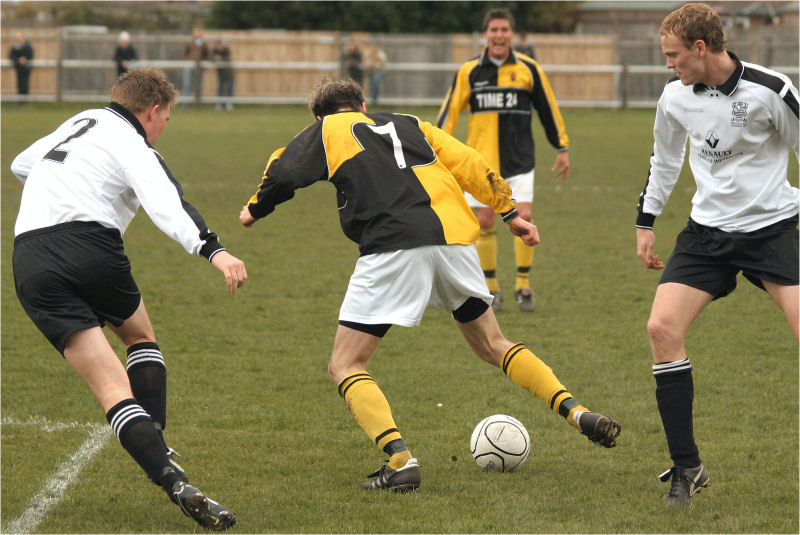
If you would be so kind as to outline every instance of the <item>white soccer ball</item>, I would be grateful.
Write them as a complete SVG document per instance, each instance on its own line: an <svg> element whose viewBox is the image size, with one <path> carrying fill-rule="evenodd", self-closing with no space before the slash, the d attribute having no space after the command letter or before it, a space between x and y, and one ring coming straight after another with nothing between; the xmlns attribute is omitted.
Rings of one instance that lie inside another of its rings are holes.
<svg viewBox="0 0 800 535"><path fill-rule="evenodd" d="M521 422L511 416L496 414L483 419L475 428L470 439L470 450L476 462L484 471L503 472L511 472L517 469L527 458L530 451L530 440L528 432Z"/></svg>

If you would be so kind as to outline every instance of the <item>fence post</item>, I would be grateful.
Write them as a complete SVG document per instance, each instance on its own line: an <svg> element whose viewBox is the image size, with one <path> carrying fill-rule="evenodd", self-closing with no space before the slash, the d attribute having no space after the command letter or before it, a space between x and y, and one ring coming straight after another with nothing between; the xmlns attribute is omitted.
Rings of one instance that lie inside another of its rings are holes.
<svg viewBox="0 0 800 535"><path fill-rule="evenodd" d="M627 59L622 60L622 70L620 74L620 91L621 109L628 109L628 81L629 69Z"/></svg>
<svg viewBox="0 0 800 535"><path fill-rule="evenodd" d="M64 70L63 65L65 42L65 30L61 28L59 29L58 52L56 70L56 101L60 103L62 101L64 78Z"/></svg>
<svg viewBox="0 0 800 535"><path fill-rule="evenodd" d="M196 107L201 107L203 73L203 69L200 58L195 61L195 73L193 81L193 87L194 103Z"/></svg>

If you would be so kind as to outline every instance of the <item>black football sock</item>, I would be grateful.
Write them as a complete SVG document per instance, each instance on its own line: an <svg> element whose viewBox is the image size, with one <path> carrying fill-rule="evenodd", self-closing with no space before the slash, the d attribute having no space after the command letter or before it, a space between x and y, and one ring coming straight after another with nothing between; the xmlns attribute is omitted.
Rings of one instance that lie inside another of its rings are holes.
<svg viewBox="0 0 800 535"><path fill-rule="evenodd" d="M693 403L694 393L692 373L692 366L687 358L680 361L666 362L653 365L653 372L656 382L656 398L667 441L669 452L675 466L687 468L698 466L701 462L698 449L693 436Z"/></svg>
<svg viewBox="0 0 800 535"><path fill-rule="evenodd" d="M166 425L166 372L164 360L157 343L151 342L145 342L131 345L127 351L127 360L126 369L134 396L139 403L150 416L155 424L160 438L163 442L163 430Z"/></svg>
<svg viewBox="0 0 800 535"><path fill-rule="evenodd" d="M123 447L142 468L153 482L168 491L178 479L170 464L161 440L151 418L138 403L135 399L127 399L120 402L110 409L106 415L108 421Z"/></svg>

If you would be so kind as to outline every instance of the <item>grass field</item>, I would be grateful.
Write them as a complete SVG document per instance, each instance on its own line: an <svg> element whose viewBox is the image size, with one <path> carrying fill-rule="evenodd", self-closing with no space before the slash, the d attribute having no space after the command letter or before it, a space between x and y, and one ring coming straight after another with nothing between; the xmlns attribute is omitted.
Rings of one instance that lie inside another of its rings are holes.
<svg viewBox="0 0 800 535"><path fill-rule="evenodd" d="M229 296L219 273L159 232L144 214L137 216L126 235L126 248L168 365L169 390L167 439L183 456L181 463L197 486L238 513L236 533L798 533L798 349L781 314L767 296L742 279L736 293L709 306L691 330L686 344L694 366L696 435L712 484L689 510L664 510L659 497L668 488L655 477L671 466L655 402L646 321L659 274L644 269L635 254L635 206L646 175L652 140L653 110L563 110L572 144L570 179L562 185L548 171L555 155L536 126L538 160L534 216L542 236L531 274L539 308L525 316L509 305L497 316L507 338L526 343L551 366L580 402L620 420L624 430L614 451L595 447L544 405L472 355L447 313L431 309L417 329L392 328L371 362L370 371L386 393L399 426L423 470L422 488L410 496L365 492L358 486L385 458L353 422L326 371L340 303L358 252L339 230L333 189L322 183L309 188L248 231L238 224L238 210L257 187L267 156L311 121L304 107L239 107L229 114L206 109L175 110L158 147L186 194L231 251L247 262L249 280L236 296ZM11 266L13 231L21 187L8 169L16 153L81 109L79 105L2 107L2 524L2 532L22 526L41 533L172 533L201 531L154 487L108 432L101 408L75 373L48 344L24 314L15 296ZM469 456L468 443L474 424L493 412L514 415L528 427L534 447L526 464L513 474L482 473ZM693 182L685 169L666 210L656 223L657 253L666 258L689 213ZM513 293L512 241L499 227L499 279L507 296ZM433 121L435 108L401 109ZM797 163L793 157L789 176L797 186ZM52 481L66 468L70 478Z"/></svg>

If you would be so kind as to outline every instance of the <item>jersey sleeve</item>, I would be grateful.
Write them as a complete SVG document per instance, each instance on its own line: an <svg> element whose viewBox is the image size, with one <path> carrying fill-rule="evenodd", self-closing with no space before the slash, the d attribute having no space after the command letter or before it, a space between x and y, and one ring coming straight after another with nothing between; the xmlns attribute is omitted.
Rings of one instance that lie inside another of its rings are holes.
<svg viewBox="0 0 800 535"><path fill-rule="evenodd" d="M267 162L258 191L248 200L248 209L254 218L259 219L271 214L277 205L293 198L296 190L310 185L320 180L328 180L328 169L326 153L322 138L322 121L318 121L297 135L288 146L274 151Z"/></svg>
<svg viewBox="0 0 800 535"><path fill-rule="evenodd" d="M448 91L437 117L436 126L443 130L449 134L453 134L457 125L461 112L465 109L469 101L471 91L468 76L469 70L463 65L455 75L451 86Z"/></svg>
<svg viewBox="0 0 800 535"><path fill-rule="evenodd" d="M665 90L659 100L654 123L654 141L653 152L650 158L650 166L647 180L639 199L636 226L640 228L653 228L655 217L660 215L678 179L684 160L688 132L673 118L668 114L669 99Z"/></svg>
<svg viewBox="0 0 800 535"><path fill-rule="evenodd" d="M66 135L65 130L69 128L68 122L66 122L53 132L35 142L22 152L12 161L11 168L12 173L24 184L34 164L43 159L46 154L63 140Z"/></svg>
<svg viewBox="0 0 800 535"><path fill-rule="evenodd" d="M792 84L788 77L784 77L785 84L778 95L780 102L776 103L773 113L775 127L787 143L795 153L796 157L800 158L800 126L798 120L798 90Z"/></svg>
<svg viewBox="0 0 800 535"><path fill-rule="evenodd" d="M547 78L545 74L536 62L532 62L533 67L532 71L534 79L533 83L532 100L532 106L537 112L541 123L544 129L547 139L552 146L560 151L566 150L569 146L569 139L567 135L564 122L554 94Z"/></svg>
<svg viewBox="0 0 800 535"><path fill-rule="evenodd" d="M481 202L489 206L497 213L503 214L512 210L516 204L511 196L511 189L503 179L476 150L462 143L451 135L427 122L420 121L420 128L441 162L447 167L463 190L468 192Z"/></svg>
<svg viewBox="0 0 800 535"><path fill-rule="evenodd" d="M148 148L149 154L142 154L137 162L129 164L126 170L129 182L143 208L155 225L168 236L182 245L188 253L205 257L210 261L216 253L225 249L219 242L217 235L209 230L203 218L195 208L183 198L183 189L171 173L160 155L153 148Z"/></svg>

